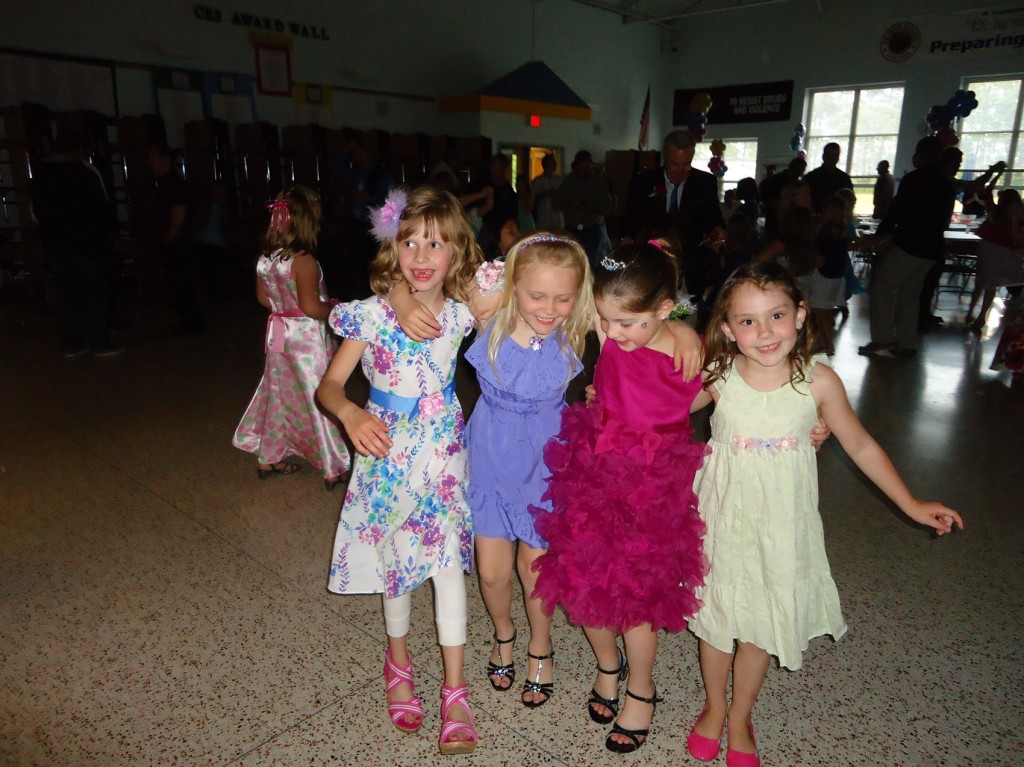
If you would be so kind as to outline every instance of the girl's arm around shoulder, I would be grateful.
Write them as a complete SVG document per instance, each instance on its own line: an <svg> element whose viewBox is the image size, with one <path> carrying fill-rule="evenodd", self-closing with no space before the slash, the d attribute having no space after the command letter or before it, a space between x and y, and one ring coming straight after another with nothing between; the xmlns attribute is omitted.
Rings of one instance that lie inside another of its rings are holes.
<svg viewBox="0 0 1024 767"><path fill-rule="evenodd" d="M921 524L935 529L939 536L950 532L954 524L962 529L963 523L959 513L936 502L924 502L913 497L885 452L864 428L850 404L841 380L832 369L819 363L813 367L810 388L824 420L851 459L908 517Z"/></svg>
<svg viewBox="0 0 1024 767"><path fill-rule="evenodd" d="M388 434L388 428L380 419L349 400L346 394L345 386L368 343L351 339L345 339L333 359L316 392L317 399L329 413L333 414L342 424L357 450L363 455L386 456L392 444Z"/></svg>
<svg viewBox="0 0 1024 767"><path fill-rule="evenodd" d="M678 320L666 320L666 328L674 339L674 352L673 357L676 371L682 368L684 380L689 381L696 377L700 372L703 364L704 346L700 336L685 322Z"/></svg>
<svg viewBox="0 0 1024 767"><path fill-rule="evenodd" d="M314 257L305 253L296 253L292 259L292 274L295 278L297 295L299 307L308 317L320 321L326 321L331 311L331 305L323 302L319 299L320 269L318 263Z"/></svg>
<svg viewBox="0 0 1024 767"><path fill-rule="evenodd" d="M397 322L404 332L413 340L419 342L439 337L441 332L440 324L427 306L420 301L414 296L408 283L404 281L396 282L389 292L387 299L395 313Z"/></svg>
<svg viewBox="0 0 1024 767"><path fill-rule="evenodd" d="M692 414L702 409L717 400L718 389L713 383L710 387L704 386L698 394L691 404L689 412ZM707 376L706 371L701 371L702 380L706 380Z"/></svg>

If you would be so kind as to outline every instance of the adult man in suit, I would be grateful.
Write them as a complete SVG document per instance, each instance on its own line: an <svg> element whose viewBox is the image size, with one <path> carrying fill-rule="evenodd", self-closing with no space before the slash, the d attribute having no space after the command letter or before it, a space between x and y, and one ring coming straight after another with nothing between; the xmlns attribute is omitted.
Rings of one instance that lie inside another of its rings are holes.
<svg viewBox="0 0 1024 767"><path fill-rule="evenodd" d="M688 131L673 131L665 136L662 151L663 167L642 173L634 179L623 227L623 236L634 239L659 227L670 226L676 233L685 254L696 249L712 229L723 224L719 205L717 180L711 174L692 167L696 146Z"/></svg>
<svg viewBox="0 0 1024 767"><path fill-rule="evenodd" d="M692 167L696 146L688 131L672 131L664 137L662 152L663 167L643 173L634 178L622 230L623 239L644 239L653 234L674 236L681 245L681 269L689 292L701 297L709 282L708 268L700 257L699 248L706 238L716 239L725 235L719 230L723 225L718 196L718 180L711 174Z"/></svg>

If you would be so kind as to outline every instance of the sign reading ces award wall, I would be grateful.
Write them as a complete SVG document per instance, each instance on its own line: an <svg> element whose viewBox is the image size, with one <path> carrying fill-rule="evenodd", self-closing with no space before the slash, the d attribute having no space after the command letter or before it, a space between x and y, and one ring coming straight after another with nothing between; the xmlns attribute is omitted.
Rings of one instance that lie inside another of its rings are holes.
<svg viewBox="0 0 1024 767"><path fill-rule="evenodd" d="M707 114L707 122L711 125L758 122L787 121L791 119L793 80L775 82L675 90L673 105L673 125L685 125L694 95L705 92L710 95L712 105Z"/></svg>

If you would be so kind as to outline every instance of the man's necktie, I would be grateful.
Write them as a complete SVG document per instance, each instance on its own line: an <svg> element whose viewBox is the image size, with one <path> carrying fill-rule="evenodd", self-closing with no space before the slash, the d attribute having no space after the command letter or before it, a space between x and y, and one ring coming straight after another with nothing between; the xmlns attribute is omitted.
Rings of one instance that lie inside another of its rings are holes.
<svg viewBox="0 0 1024 767"><path fill-rule="evenodd" d="M669 207L668 211L670 215L676 215L679 211L679 207L677 194L678 186L677 184L671 184L669 192L670 196Z"/></svg>

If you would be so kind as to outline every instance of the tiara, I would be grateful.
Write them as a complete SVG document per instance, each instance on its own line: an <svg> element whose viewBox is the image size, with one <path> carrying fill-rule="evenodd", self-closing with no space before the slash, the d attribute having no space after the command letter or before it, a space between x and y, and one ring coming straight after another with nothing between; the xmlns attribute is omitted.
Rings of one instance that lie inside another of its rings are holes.
<svg viewBox="0 0 1024 767"><path fill-rule="evenodd" d="M577 244L575 240L551 234L540 234L526 237L518 244L522 247L533 244L543 242L556 242L566 244Z"/></svg>
<svg viewBox="0 0 1024 767"><path fill-rule="evenodd" d="M371 209L370 216L372 224L371 233L378 242L382 243L397 238L401 216L407 204L407 193L405 189L397 187L390 191L385 202L380 208Z"/></svg>
<svg viewBox="0 0 1024 767"><path fill-rule="evenodd" d="M605 270L612 271L617 271L627 268L627 263L619 261L607 256L601 260L600 264Z"/></svg>

